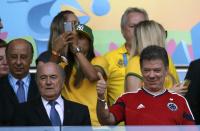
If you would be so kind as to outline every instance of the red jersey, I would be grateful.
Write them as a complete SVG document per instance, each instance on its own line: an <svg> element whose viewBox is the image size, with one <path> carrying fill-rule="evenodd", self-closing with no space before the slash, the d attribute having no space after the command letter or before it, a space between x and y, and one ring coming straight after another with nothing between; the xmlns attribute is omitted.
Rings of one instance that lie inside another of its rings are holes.
<svg viewBox="0 0 200 131"><path fill-rule="evenodd" d="M109 111L114 115L117 122L125 121L125 125L187 125L194 124L194 118L191 112L187 102L185 98L175 93L171 93L166 90L165 92L159 95L155 96L149 93L143 89L141 89L136 92L133 92L124 94L119 98L118 99L114 105L109 108Z"/></svg>

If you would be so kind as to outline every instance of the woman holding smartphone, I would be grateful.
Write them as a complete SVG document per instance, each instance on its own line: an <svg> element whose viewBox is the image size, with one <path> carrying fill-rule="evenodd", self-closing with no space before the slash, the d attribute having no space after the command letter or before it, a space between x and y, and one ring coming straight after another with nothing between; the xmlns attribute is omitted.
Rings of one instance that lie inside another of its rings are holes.
<svg viewBox="0 0 200 131"><path fill-rule="evenodd" d="M65 86L62 91L62 96L66 99L87 105L89 109L90 113L91 121L92 125L100 125L97 118L96 113L96 105L97 97L96 86L96 82L98 79L97 72L101 72L105 77L105 73L103 69L100 64L104 63L104 59L101 57L95 57L93 42L94 40L93 34L91 28L83 24L79 24L78 18L73 12L69 11L63 11L58 14L53 20L51 26L51 30L49 42L49 49L52 53L52 60L59 63L65 70L66 74ZM69 22L71 22L72 28L73 31L70 31L70 26ZM63 56L64 58L66 60L63 60Z"/></svg>

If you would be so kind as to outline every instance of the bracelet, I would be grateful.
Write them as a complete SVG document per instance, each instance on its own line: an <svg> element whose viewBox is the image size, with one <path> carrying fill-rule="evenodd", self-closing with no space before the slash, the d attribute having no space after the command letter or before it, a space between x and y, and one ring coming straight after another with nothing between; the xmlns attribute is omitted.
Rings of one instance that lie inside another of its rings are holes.
<svg viewBox="0 0 200 131"><path fill-rule="evenodd" d="M68 64L68 61L66 57L62 56L60 56L63 62L67 64Z"/></svg>
<svg viewBox="0 0 200 131"><path fill-rule="evenodd" d="M105 99L102 99L98 97L97 100L101 101L101 102L105 103L104 109L106 109L107 111L108 107L107 103Z"/></svg>
<svg viewBox="0 0 200 131"><path fill-rule="evenodd" d="M56 56L60 56L60 54L53 50L52 49L51 53Z"/></svg>
<svg viewBox="0 0 200 131"><path fill-rule="evenodd" d="M97 99L101 101L102 102L106 102L106 100L104 99L102 99L98 97Z"/></svg>

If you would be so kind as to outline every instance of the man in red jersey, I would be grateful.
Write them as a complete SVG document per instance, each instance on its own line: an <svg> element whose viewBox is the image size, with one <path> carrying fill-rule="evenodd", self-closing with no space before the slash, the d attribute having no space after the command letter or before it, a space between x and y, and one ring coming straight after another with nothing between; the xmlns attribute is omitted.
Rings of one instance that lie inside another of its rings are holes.
<svg viewBox="0 0 200 131"><path fill-rule="evenodd" d="M155 46L149 46L143 50L140 57L140 65L144 83L142 88L135 92L124 93L121 97L120 96L114 105L108 108L105 100L104 95L106 88L106 83L101 74L98 74L100 79L97 84L98 101L97 102L97 114L99 121L102 125L114 125L124 120L125 125L189 125L194 124L194 119L186 100L181 96L175 93L171 93L163 86L165 78L168 72L168 68L169 64L167 53L165 49L161 47Z"/></svg>

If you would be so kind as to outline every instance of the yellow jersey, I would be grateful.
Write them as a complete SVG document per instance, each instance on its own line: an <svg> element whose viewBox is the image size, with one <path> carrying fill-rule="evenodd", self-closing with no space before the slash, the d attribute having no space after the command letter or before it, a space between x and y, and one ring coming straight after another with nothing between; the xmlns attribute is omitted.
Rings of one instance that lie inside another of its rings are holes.
<svg viewBox="0 0 200 131"><path fill-rule="evenodd" d="M108 104L110 105L114 104L114 103L121 94L124 93L124 87L125 73L125 69L128 63L129 57L129 55L126 49L124 44L123 46L113 51L109 52L104 55L104 57L106 60L108 64L107 63L107 67L103 67L107 69L107 78L108 76L107 83L107 96Z"/></svg>
<svg viewBox="0 0 200 131"><path fill-rule="evenodd" d="M74 66L72 72L70 79L69 86L70 84L70 92L65 86L62 90L62 96L66 99L83 104L88 106L90 114L91 122L93 126L100 126L100 124L97 117L96 113L97 95L96 86L96 82L91 83L86 77L82 82L80 87L74 87L73 82L74 84L74 76L76 73L76 69ZM104 63L100 57L96 57L91 61L92 65L100 66L101 68L101 63Z"/></svg>

